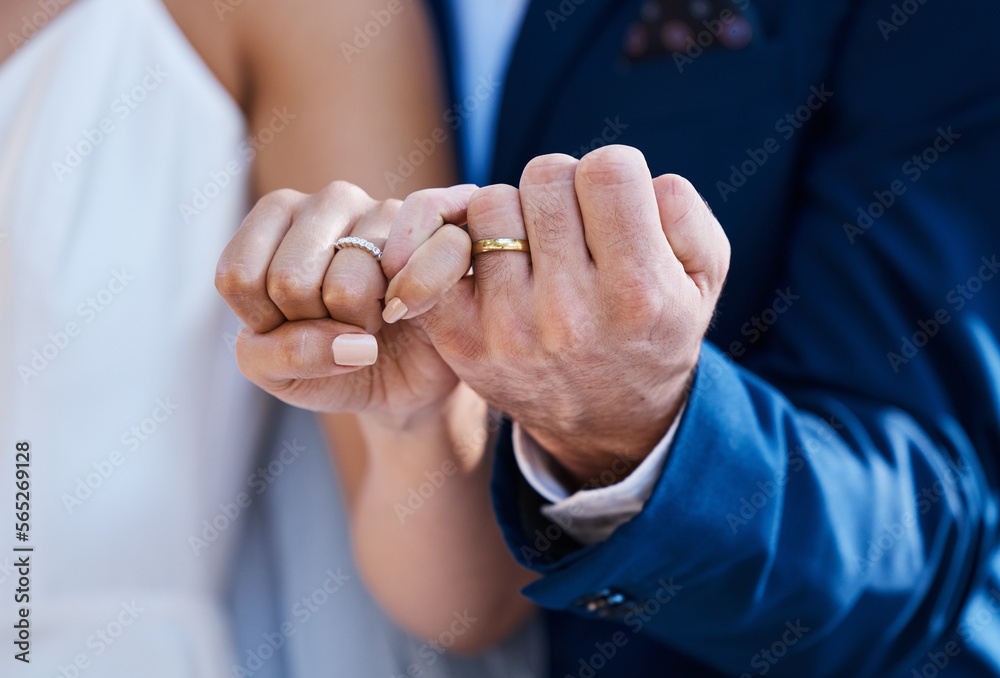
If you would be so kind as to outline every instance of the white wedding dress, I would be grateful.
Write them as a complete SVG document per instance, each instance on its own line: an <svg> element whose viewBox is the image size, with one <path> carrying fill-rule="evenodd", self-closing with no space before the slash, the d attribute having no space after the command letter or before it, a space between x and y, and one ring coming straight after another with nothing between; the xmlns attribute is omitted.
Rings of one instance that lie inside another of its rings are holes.
<svg viewBox="0 0 1000 678"><path fill-rule="evenodd" d="M0 398L0 675L39 678L214 678L229 675L388 677L416 660L426 675L527 675L522 650L512 663L494 654L482 664L419 657L422 645L395 630L372 604L352 566L343 513L312 418L300 413L263 416L275 408L239 374L231 348L238 324L212 286L216 260L248 208L248 157L242 113L184 37L159 0L76 0L0 67L0 352L4 362ZM14 546L30 547L30 665L15 661ZM30 441L30 540L19 544L14 537L14 454L16 441ZM329 572L347 580L306 619L295 602L326 586ZM260 649L287 621L294 633L270 651ZM306 451L287 453L288 442Z"/></svg>
<svg viewBox="0 0 1000 678"><path fill-rule="evenodd" d="M246 167L187 220L179 213L231 160L238 160L245 127L240 110L202 62L160 4L147 0L78 0L53 20L0 67L0 286L0 345L5 367L0 395L3 529L0 563L11 557L14 441L31 441L31 665L12 664L13 576L6 577L0 594L3 635L2 675L134 677L201 677L231 675L231 630L220 602L239 528L227 529L197 554L188 540L245 488L259 431L261 398L239 374L229 347L236 325L212 285L216 260L248 207Z"/></svg>

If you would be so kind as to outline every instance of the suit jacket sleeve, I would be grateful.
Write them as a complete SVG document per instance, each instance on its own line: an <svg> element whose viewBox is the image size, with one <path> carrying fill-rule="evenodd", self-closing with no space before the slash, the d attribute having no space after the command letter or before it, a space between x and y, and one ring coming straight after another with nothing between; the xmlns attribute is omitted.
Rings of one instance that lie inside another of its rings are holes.
<svg viewBox="0 0 1000 678"><path fill-rule="evenodd" d="M785 250L782 284L769 304L747 319L743 342L717 347L706 340L686 412L661 477L641 513L601 543L582 547L537 517L538 500L519 478L506 435L499 448L493 495L508 543L521 562L544 574L525 593L544 607L618 619L633 632L647 634L727 673L782 676L893 675L956 629L964 602L986 576L996 536L996 462L1000 446L1000 296L997 165L1000 156L1000 59L990 35L999 18L996 8L974 20L958 16L967 4L925 3L899 27L885 3L865 3L849 31L830 87L834 92L807 144L790 213L787 240L773 244Z"/></svg>

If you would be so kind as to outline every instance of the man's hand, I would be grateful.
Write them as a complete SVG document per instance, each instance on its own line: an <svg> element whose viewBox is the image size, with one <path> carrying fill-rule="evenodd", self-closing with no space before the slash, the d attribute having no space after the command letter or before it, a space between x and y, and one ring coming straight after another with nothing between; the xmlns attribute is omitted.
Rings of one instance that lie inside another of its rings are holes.
<svg viewBox="0 0 1000 678"><path fill-rule="evenodd" d="M387 425L405 425L409 419L444 400L457 387L458 379L415 324L382 325L382 301L387 282L379 262L371 253L353 247L334 251L336 239L349 235L359 236L382 248L397 212L431 221L428 225L407 221L433 233L437 257L469 260L470 241L459 228L440 228L446 222L464 223L467 201L474 187L464 186L418 192L402 203L396 199L378 203L352 184L337 182L310 196L286 189L265 195L252 210L223 253L217 268L216 287L246 326L237 337L236 352L240 369L255 384L292 405L323 412L355 412L379 415ZM438 212L416 209L431 202Z"/></svg>
<svg viewBox="0 0 1000 678"><path fill-rule="evenodd" d="M577 483L594 482L620 455L639 462L666 432L681 406L729 266L730 246L721 227L691 183L673 174L652 179L641 152L629 147L611 146L592 152L579 161L561 154L535 158L523 171L519 189L497 184L472 193L468 207L468 230L473 241L489 238L527 238L531 253L504 251L476 255L473 276L465 276L465 266L441 254L436 233L415 231L404 219L396 219L382 265L391 281L387 291L387 320L406 318L405 324L418 321L450 368L483 397L506 412L559 461Z"/></svg>

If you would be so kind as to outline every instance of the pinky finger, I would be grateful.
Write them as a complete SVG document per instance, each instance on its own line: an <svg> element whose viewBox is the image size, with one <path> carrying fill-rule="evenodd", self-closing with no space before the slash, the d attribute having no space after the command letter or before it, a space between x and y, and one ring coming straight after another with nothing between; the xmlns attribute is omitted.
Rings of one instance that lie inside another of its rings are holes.
<svg viewBox="0 0 1000 678"><path fill-rule="evenodd" d="M390 324L402 319L411 319L429 311L467 274L471 265L471 239L463 229L448 224L434 232L412 255L407 263L391 282L386 293L386 303L383 319Z"/></svg>
<svg viewBox="0 0 1000 678"><path fill-rule="evenodd" d="M725 233L708 204L689 181L680 176L667 174L655 178L653 182L663 231L675 256L682 265L686 273L706 296L717 297L725 281L730 261L730 245Z"/></svg>

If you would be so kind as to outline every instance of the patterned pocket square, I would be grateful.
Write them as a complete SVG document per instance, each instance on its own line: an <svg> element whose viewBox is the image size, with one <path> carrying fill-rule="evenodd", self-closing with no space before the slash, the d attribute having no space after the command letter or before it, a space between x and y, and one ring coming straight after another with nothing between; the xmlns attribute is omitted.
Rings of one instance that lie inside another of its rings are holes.
<svg viewBox="0 0 1000 678"><path fill-rule="evenodd" d="M746 9L749 0L646 0L642 6L639 17L630 25L624 44L624 54L633 62L672 54L694 58L707 50L739 50L749 45L753 37L753 27L741 8Z"/></svg>

